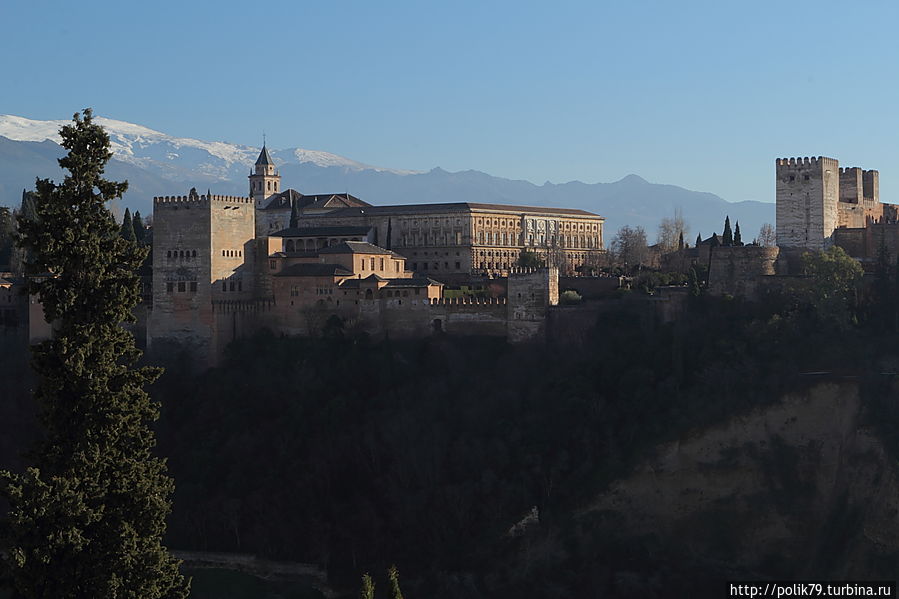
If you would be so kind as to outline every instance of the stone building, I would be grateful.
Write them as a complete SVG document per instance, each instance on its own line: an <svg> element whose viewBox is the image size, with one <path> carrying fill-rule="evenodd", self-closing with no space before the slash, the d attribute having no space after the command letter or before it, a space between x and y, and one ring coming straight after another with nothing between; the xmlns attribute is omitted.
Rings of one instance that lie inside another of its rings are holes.
<svg viewBox="0 0 899 599"><path fill-rule="evenodd" d="M834 244L834 232L838 229L864 229L869 223L896 222L897 206L881 203L879 195L879 172L855 167L841 168L837 159L824 157L784 158L776 160L776 234L778 247L814 250L826 249Z"/></svg>
<svg viewBox="0 0 899 599"><path fill-rule="evenodd" d="M305 195L283 187L268 150L264 146L249 178L250 197L199 195L194 189L186 196L154 197L152 299L147 318L147 347L162 352L169 345L186 347L214 362L228 342L262 327L288 334L315 334L332 315L375 334L424 335L438 330L456 334L499 335L517 341L543 336L548 307L558 304L559 266L571 271L603 247L603 217L585 211L469 203L373 206L347 194ZM445 277L467 277L474 273L508 277L507 297L443 297ZM525 248L545 256L548 268L524 270L515 265Z"/></svg>
<svg viewBox="0 0 899 599"><path fill-rule="evenodd" d="M371 227L371 242L402 253L408 260L412 270L434 276L485 273L500 275L517 266L519 257L524 250L534 251L547 263L565 272L573 272L587 262L594 253L604 250L603 217L583 210L459 202L454 203L356 207L341 208L331 211L305 215L298 226L350 226Z"/></svg>

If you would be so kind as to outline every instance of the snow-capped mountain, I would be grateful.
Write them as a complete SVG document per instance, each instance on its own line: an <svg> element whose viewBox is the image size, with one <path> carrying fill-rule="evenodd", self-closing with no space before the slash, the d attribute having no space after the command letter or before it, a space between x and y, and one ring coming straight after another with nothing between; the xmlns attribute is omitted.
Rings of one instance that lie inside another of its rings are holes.
<svg viewBox="0 0 899 599"><path fill-rule="evenodd" d="M261 148L219 141L212 142L173 136L139 125L97 116L94 121L103 126L109 135L115 159L148 170L155 171L164 178L172 180L183 180L186 174L200 175L203 181L226 181L245 176L260 152ZM272 151L273 158L280 165L306 163L323 167L337 167L356 171L369 170L403 175L415 172L371 166L328 152L298 148ZM0 115L0 136L17 141L41 142L48 140L59 143L59 129L72 121L66 120L39 121L11 115Z"/></svg>
<svg viewBox="0 0 899 599"><path fill-rule="evenodd" d="M610 240L620 225L643 226L652 241L661 218L681 209L695 236L699 231L706 237L722 228L725 215L740 223L746 239L750 239L764 222L774 222L774 204L757 202L730 203L713 194L687 190L676 186L651 183L633 174L617 182L588 184L580 182L534 184L527 181L503 179L477 171L448 172L439 168L422 172L375 167L323 151L293 148L270 151L280 170L283 189L292 188L307 194L348 192L374 205L450 202L471 202L578 208L606 216L606 240ZM261 148L216 141L212 142L169 135L135 124L99 117L95 119L110 135L114 156L104 172L111 179L130 183L123 204L146 215L152 213L152 196L185 195L191 187L219 194L246 195L248 190L247 176ZM66 151L58 145L58 130L70 120L42 121L0 114L0 205L17 206L23 189L34 189L35 177L59 180L64 176L56 161Z"/></svg>

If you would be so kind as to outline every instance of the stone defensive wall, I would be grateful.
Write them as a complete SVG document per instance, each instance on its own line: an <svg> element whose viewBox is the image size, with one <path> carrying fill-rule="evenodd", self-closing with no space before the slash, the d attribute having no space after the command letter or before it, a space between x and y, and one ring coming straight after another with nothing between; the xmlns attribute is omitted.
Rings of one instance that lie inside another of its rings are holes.
<svg viewBox="0 0 899 599"><path fill-rule="evenodd" d="M727 294L752 298L756 296L760 277L771 276L777 274L777 262L780 252L778 247L744 246L723 247L719 246L711 250L709 260L709 292L714 295L722 295Z"/></svg>
<svg viewBox="0 0 899 599"><path fill-rule="evenodd" d="M159 196L153 198L154 209L172 207L174 207L185 204L202 204L212 202L219 202L233 204L252 204L252 199L247 197L237 196L214 195L180 196Z"/></svg>
<svg viewBox="0 0 899 599"><path fill-rule="evenodd" d="M783 167L804 167L817 166L825 163L822 161L838 162L834 159L821 156L816 157L805 157L783 158L776 158L776 166Z"/></svg>

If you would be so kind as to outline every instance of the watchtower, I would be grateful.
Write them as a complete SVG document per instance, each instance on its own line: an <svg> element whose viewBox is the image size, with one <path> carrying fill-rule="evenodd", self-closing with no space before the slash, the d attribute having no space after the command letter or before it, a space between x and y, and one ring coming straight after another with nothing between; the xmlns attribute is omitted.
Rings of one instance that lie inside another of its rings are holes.
<svg viewBox="0 0 899 599"><path fill-rule="evenodd" d="M818 250L825 249L832 244L832 235L839 223L840 176L838 159L824 157L784 158L776 160L776 237L778 246Z"/></svg>
<svg viewBox="0 0 899 599"><path fill-rule="evenodd" d="M166 339L182 344L194 345L203 354L214 355L217 334L213 303L248 300L253 298L253 242L255 231L255 213L253 201L246 197L211 195L199 195L192 189L188 196L154 197L153 228L153 306L148 325L148 347Z"/></svg>

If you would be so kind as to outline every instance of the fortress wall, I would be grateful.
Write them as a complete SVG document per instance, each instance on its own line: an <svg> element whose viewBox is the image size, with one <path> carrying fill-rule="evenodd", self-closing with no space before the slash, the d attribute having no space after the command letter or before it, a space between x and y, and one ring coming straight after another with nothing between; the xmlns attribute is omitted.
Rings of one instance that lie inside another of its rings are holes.
<svg viewBox="0 0 899 599"><path fill-rule="evenodd" d="M716 247L711 251L709 281L709 292L714 295L730 294L752 298L756 295L758 278L776 274L776 264L779 254L779 247L772 248L756 246L737 246L735 247Z"/></svg>
<svg viewBox="0 0 899 599"><path fill-rule="evenodd" d="M839 228L834 233L834 244L842 248L849 255L857 259L865 257L867 253L866 248L866 232L864 228L855 227L857 228Z"/></svg>

